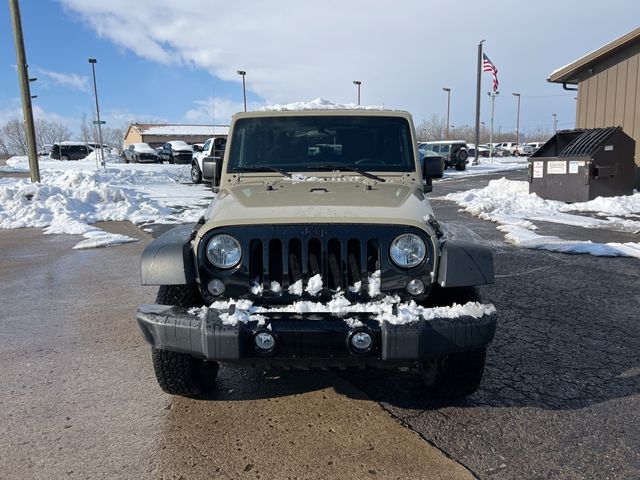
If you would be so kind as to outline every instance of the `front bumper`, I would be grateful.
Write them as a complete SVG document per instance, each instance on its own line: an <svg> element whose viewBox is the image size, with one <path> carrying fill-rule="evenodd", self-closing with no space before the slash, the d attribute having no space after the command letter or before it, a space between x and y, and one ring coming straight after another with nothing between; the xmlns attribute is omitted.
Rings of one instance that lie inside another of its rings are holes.
<svg viewBox="0 0 640 480"><path fill-rule="evenodd" d="M299 367L338 367L372 365L410 364L423 359L443 354L474 349L486 346L492 341L495 333L497 318L495 313L476 318L465 316L454 318L439 318L398 325L377 321L371 313L348 314L348 320L325 313L294 314L290 313L269 313L265 323L259 325L257 321L225 325L220 318L220 312L210 308L205 315L190 313L187 309L156 304L147 304L139 307L136 313L136 320L147 342L155 348L185 353L208 360L255 366L265 365ZM367 331L373 338L373 345L367 353L358 353L350 348L349 339L354 331ZM268 330L276 339L276 347L271 353L260 353L254 346L254 334Z"/></svg>

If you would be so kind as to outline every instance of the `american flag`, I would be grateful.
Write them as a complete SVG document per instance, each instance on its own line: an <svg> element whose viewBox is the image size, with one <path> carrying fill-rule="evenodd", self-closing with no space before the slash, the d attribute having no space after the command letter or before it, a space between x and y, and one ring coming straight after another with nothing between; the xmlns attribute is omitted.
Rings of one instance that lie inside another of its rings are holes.
<svg viewBox="0 0 640 480"><path fill-rule="evenodd" d="M493 89L494 93L498 91L499 82L497 76L498 70L495 66L490 60L487 55L483 53L483 71L492 73L493 81Z"/></svg>

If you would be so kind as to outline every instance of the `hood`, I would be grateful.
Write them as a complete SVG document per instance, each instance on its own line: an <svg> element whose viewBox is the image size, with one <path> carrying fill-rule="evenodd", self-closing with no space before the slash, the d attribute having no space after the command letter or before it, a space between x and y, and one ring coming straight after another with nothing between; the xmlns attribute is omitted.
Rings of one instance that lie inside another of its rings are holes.
<svg viewBox="0 0 640 480"><path fill-rule="evenodd" d="M242 184L221 189L207 211L205 217L207 221L204 231L224 225L260 224L349 223L404 224L424 229L426 216L432 215L432 210L421 189L418 184L382 183L315 181L294 182L282 181L272 185L261 183Z"/></svg>

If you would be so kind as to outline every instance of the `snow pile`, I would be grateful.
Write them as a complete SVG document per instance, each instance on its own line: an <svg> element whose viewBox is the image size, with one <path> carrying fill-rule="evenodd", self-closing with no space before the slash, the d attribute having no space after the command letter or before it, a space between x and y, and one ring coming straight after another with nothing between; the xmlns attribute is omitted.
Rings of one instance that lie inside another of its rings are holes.
<svg viewBox="0 0 640 480"><path fill-rule="evenodd" d="M155 165L151 168L142 169L119 165L96 169L94 160L89 158L78 162L64 162L53 160L43 163L40 183L31 183L28 179L8 178L0 179L0 228L8 229L29 227L44 228L46 234L82 234L86 239L73 248L87 248L124 243L137 240L126 236L110 234L90 225L102 221L130 221L134 223L185 223L195 221L203 214L206 206L205 194L212 195L203 188L197 191L190 186L180 184L189 178L188 166L166 167ZM12 168L18 167L27 161L25 156L8 160ZM175 207L179 207L183 210L179 213ZM180 197L176 192L184 192Z"/></svg>
<svg viewBox="0 0 640 480"><path fill-rule="evenodd" d="M627 256L640 258L640 243L615 243L599 244L588 241L567 241L554 236L540 236L534 232L537 228L533 222L540 221L583 227L631 233L640 233L640 222L631 218L640 215L640 193L629 196L598 198L588 202L572 204L551 200L546 200L528 191L528 183L524 181L511 181L504 178L491 181L486 188L451 193L439 199L454 201L466 211L482 219L491 221L499 224L498 229L506 234L505 239L510 243L528 248L539 249L568 253L587 253L597 256ZM578 212L594 214L597 218L591 216L577 215Z"/></svg>
<svg viewBox="0 0 640 480"><path fill-rule="evenodd" d="M208 307L195 308L188 311L204 319L209 309L220 311L220 317L223 323L227 325L257 321L259 325L263 325L269 313L288 313L301 315L311 313L327 313L338 316L345 316L355 313L372 315L373 319L381 323L385 322L395 325L400 325L412 323L422 320L430 321L439 318L446 318L451 319L466 316L477 319L496 312L494 305L475 302L469 302L463 305L454 304L449 307L440 307L428 308L418 305L415 301L403 302L396 296L388 296L379 301L364 303L352 303L344 297L342 293L337 293L328 303L301 301L288 305L280 305L268 307L254 306L252 302L247 300L232 300L215 302ZM348 318L349 323L357 326L361 324L359 320L352 318ZM235 305L235 309L231 315L228 311L231 305Z"/></svg>
<svg viewBox="0 0 640 480"><path fill-rule="evenodd" d="M106 164L124 163L124 159L119 155L114 154L108 149L104 148L103 150L104 160ZM97 148L96 150L92 151L88 156L83 159L85 162L89 162L93 164L100 164L100 152Z"/></svg>
<svg viewBox="0 0 640 480"><path fill-rule="evenodd" d="M380 106L371 106L359 105L351 103L347 104L336 104L328 100L320 98L317 98L308 102L302 101L286 104L277 104L265 106L259 109L262 111L289 111L312 110L325 110L348 109L373 110L383 110L384 108Z"/></svg>

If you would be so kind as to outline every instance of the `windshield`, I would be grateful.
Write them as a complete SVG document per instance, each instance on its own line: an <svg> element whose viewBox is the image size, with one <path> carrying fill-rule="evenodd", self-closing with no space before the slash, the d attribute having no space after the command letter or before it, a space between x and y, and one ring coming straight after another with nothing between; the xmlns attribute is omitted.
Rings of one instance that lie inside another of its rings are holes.
<svg viewBox="0 0 640 480"><path fill-rule="evenodd" d="M287 171L339 170L341 166L355 168L361 171L415 171L409 124L406 119L397 117L357 116L303 116L254 118L240 119L235 123L230 145L228 172L254 171L280 169Z"/></svg>

